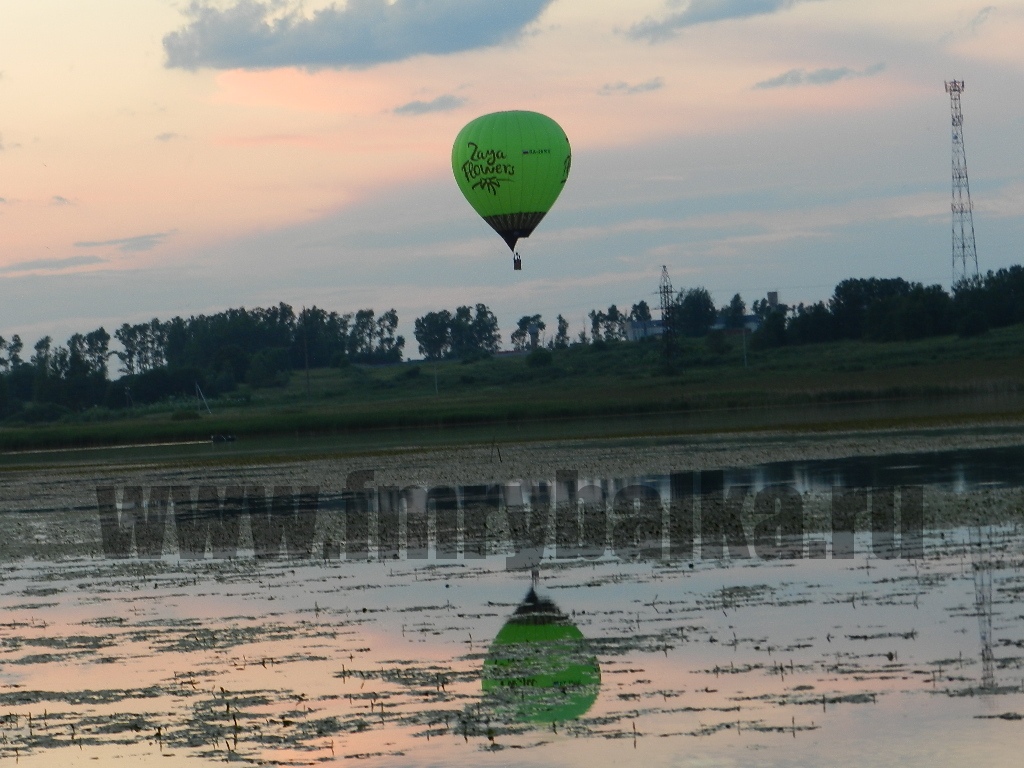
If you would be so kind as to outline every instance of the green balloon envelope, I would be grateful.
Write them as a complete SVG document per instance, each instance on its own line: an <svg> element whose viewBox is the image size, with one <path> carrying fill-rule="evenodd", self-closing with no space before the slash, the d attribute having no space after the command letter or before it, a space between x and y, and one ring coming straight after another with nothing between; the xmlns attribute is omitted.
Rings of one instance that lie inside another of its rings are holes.
<svg viewBox="0 0 1024 768"><path fill-rule="evenodd" d="M508 111L484 115L467 124L456 137L452 152L452 168L460 189L474 209L505 241L513 251L518 239L530 235L558 197L567 179L571 163L571 150L565 133L555 121L545 115L528 111Z"/></svg>
<svg viewBox="0 0 1024 768"><path fill-rule="evenodd" d="M500 631L491 646L484 662L482 685L487 706L498 715L522 722L561 722L582 716L593 704L599 692L601 680L598 662L588 649L584 636L550 600L541 598L531 589L524 601Z"/></svg>

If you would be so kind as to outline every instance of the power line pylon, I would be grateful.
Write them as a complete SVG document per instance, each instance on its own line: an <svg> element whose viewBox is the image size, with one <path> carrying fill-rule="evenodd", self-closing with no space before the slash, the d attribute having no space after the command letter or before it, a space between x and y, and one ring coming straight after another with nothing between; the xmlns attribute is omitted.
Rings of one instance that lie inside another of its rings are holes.
<svg viewBox="0 0 1024 768"><path fill-rule="evenodd" d="M672 307L674 299L673 290L666 265L663 265L659 288L660 306L663 334L666 338L670 336L672 331Z"/></svg>
<svg viewBox="0 0 1024 768"><path fill-rule="evenodd" d="M962 280L977 276L978 268L972 208L962 130L963 118L961 109L960 96L964 88L964 81L945 81L945 90L950 95L952 126L952 278L953 286Z"/></svg>

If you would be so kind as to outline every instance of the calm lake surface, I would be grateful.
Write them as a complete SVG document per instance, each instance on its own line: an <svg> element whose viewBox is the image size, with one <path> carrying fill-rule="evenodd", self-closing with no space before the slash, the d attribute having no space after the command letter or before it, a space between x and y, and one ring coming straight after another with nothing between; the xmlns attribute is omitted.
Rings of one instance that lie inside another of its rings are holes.
<svg viewBox="0 0 1024 768"><path fill-rule="evenodd" d="M476 559L384 559L186 559L170 552L153 559L104 557L94 549L53 558L19 557L0 561L0 760L27 766L90 765L316 764L614 766L630 761L653 766L1017 765L1024 726L1024 530L1014 523L970 529L956 525L926 530L924 558L877 558L863 539L855 559L765 559L627 560L607 553L596 559L543 560L533 596L530 570L508 570L507 552ZM1013 446L723 467L726 485L791 485L803 494L844 487L922 485L965 496L1024 486L1024 447ZM92 487L70 493L62 529L24 528L25 511L4 500L4 535L72 536L76 515L86 515ZM648 475L660 476L664 468L653 462Z"/></svg>
<svg viewBox="0 0 1024 768"><path fill-rule="evenodd" d="M725 470L726 482L731 485L750 485L756 488L772 484L791 485L801 492L811 490L821 491L834 487L860 488L920 485L968 492L984 487L1019 487L1024 485L1024 446L997 447L850 457L826 460L773 462L755 466Z"/></svg>

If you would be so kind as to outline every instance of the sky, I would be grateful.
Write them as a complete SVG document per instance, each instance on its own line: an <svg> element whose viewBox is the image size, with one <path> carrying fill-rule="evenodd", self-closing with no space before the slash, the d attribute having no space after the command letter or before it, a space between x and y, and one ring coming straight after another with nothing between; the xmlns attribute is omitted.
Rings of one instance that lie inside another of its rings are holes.
<svg viewBox="0 0 1024 768"><path fill-rule="evenodd" d="M788 304L827 299L837 282L850 277L897 277L950 288L951 105L943 81L963 80L964 135L981 272L1019 263L1024 221L1024 0L989 4L943 0L315 0L0 0L0 336L21 335L27 349L44 334L61 343L77 331L282 302L345 312L397 308L408 356L417 357L412 321L426 312L485 302L501 321L504 348L519 316L541 313L551 334L561 313L576 336L590 310L656 301L663 264L677 289L704 286L721 306L738 292L748 304L774 290ZM524 270L514 273L507 247L462 198L450 169L451 143L462 126L479 115L508 109L542 111L562 125L573 147L573 169L559 201L529 239L520 242Z"/></svg>

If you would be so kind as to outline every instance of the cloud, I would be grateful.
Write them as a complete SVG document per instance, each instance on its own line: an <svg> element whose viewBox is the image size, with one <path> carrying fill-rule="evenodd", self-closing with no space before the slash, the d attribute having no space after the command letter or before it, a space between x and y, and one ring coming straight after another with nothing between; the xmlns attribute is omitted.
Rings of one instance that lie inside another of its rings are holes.
<svg viewBox="0 0 1024 768"><path fill-rule="evenodd" d="M51 199L51 204L57 206L67 206L73 204L70 200L62 196L58 195L54 195Z"/></svg>
<svg viewBox="0 0 1024 768"><path fill-rule="evenodd" d="M994 12L998 10L996 6L990 5L984 7L974 15L970 21L963 27L946 33L939 39L940 44L948 44L959 38L969 38L977 35L980 29Z"/></svg>
<svg viewBox="0 0 1024 768"><path fill-rule="evenodd" d="M35 270L60 271L81 266L87 266L105 262L106 260L96 256L73 256L64 258L41 259L18 262L0 267L0 273L11 273Z"/></svg>
<svg viewBox="0 0 1024 768"><path fill-rule="evenodd" d="M351 0L340 8L336 3L306 15L300 9L286 8L283 13L280 0L240 0L225 9L212 7L207 0L194 0L187 10L188 25L163 37L168 67L193 70L201 67L259 69L293 66L314 70L324 68L367 67L386 62L399 61L423 54L447 54L496 45L516 38L554 0L516 0L507 3L484 0Z"/></svg>
<svg viewBox="0 0 1024 768"><path fill-rule="evenodd" d="M601 95L609 95L621 93L630 95L658 90L665 86L662 77L656 77L645 82L634 84L622 82L604 84L598 92Z"/></svg>
<svg viewBox="0 0 1024 768"><path fill-rule="evenodd" d="M176 139L183 138L180 134L172 132L167 132L159 134L154 138L158 141L163 142L169 142Z"/></svg>
<svg viewBox="0 0 1024 768"><path fill-rule="evenodd" d="M854 70L848 67L824 68L814 70L809 72L803 69L794 69L769 79L756 83L753 89L768 89L806 85L827 85L842 80L875 76L885 70L886 66L883 61L870 66L861 71Z"/></svg>
<svg viewBox="0 0 1024 768"><path fill-rule="evenodd" d="M980 10L968 25L968 29L971 34L976 33L981 25L984 24L990 15L997 10L996 6L989 5Z"/></svg>
<svg viewBox="0 0 1024 768"><path fill-rule="evenodd" d="M462 106L466 103L465 99L454 95L446 94L437 97L430 101L414 101L401 105L393 110L394 114L407 115L419 115L434 112L448 111L456 109Z"/></svg>
<svg viewBox="0 0 1024 768"><path fill-rule="evenodd" d="M148 251L162 243L167 236L173 234L175 230L172 231L140 235L131 237L114 239L103 241L82 241L73 243L77 247L116 247L121 251L126 253Z"/></svg>
<svg viewBox="0 0 1024 768"><path fill-rule="evenodd" d="M648 18L632 26L628 33L630 37L656 42L671 38L679 30L686 27L727 20L770 14L786 10L799 2L804 2L808 0L691 0L684 10L660 19Z"/></svg>

